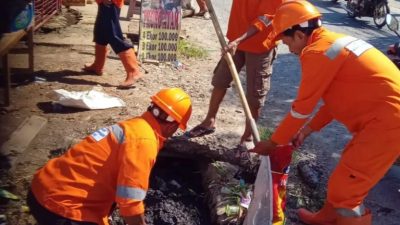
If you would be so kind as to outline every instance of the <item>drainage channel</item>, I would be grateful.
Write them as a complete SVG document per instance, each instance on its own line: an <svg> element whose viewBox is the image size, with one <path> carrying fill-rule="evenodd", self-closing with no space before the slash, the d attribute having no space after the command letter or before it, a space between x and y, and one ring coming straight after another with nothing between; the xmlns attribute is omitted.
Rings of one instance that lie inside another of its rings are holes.
<svg viewBox="0 0 400 225"><path fill-rule="evenodd" d="M200 161L192 159L172 157L173 156L159 156L151 174L150 181L150 186L145 201L146 212L145 213L147 225L177 225L181 224L190 225L212 225L206 199L206 194L202 184L202 170L208 163L204 161ZM116 211L113 215L113 221L109 224L114 225L123 225Z"/></svg>

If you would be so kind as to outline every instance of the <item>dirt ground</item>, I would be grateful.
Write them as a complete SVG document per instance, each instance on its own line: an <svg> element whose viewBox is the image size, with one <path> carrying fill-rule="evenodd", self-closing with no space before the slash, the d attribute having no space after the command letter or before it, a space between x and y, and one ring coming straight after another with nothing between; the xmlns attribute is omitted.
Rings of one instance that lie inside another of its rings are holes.
<svg viewBox="0 0 400 225"><path fill-rule="evenodd" d="M8 190L20 197L17 201L10 200L1 202L0 213L7 217L8 225L22 225L35 224L29 213L23 212L24 200L33 172L45 163L53 155L61 152L72 143L100 128L139 115L147 109L151 95L164 87L181 87L191 95L193 103L193 114L189 124L189 129L197 124L206 116L211 87L210 82L212 72L220 57L219 44L211 21L195 17L182 19L181 37L207 50L208 54L204 59L182 58L178 59L183 65L180 69L167 64L141 64L141 71L145 74L144 78L136 83L135 87L128 90L117 89L117 85L125 79L125 72L121 63L116 55L111 53L106 62L105 75L101 76L90 75L81 71L83 63L93 61L92 31L96 13L96 5L88 5L85 7L73 8L81 12L82 20L61 29L51 29L35 33L35 74L31 75L16 74L12 75L13 85L11 96L12 105L1 109L0 122L0 144L4 143L12 132L27 118L33 115L44 117L49 121L22 154L13 156L17 162L15 167L1 170L0 188ZM286 224L301 224L294 213L295 209L305 206L315 210L321 206L325 197L325 186L331 165L329 156L316 161L315 150L321 148L329 141L315 138L316 144L307 144L304 148L312 151L303 150L295 154L289 180L287 210L288 219ZM234 88L230 89L221 106L217 119L217 131L211 135L191 140L185 144L187 151L201 149L219 154L227 150L236 148L244 128L245 116ZM102 110L75 110L54 106L50 97L53 90L62 89L73 91L90 90L94 87L101 88L104 92L122 99L127 107ZM289 85L298 83L298 76L283 76L277 77L273 76L272 86L277 85L275 90L268 96L266 107L271 107L277 110L264 110L260 125L274 124L284 115L291 101L281 100L286 96L278 91L288 89ZM398 224L395 218L400 214L392 209L383 207L371 202L370 207L384 217L389 217L388 222L378 224ZM282 68L287 64L292 64L296 59L286 54L277 63ZM27 59L16 58L12 61L17 67L25 66ZM151 195L163 198L165 194L156 190L151 192L148 204L152 204ZM166 223L153 221L153 224L178 224L177 220L188 220L183 214L174 222ZM337 134L343 131L342 127L335 125L328 128ZM154 206L163 208L172 207L179 208L180 204L166 202L167 206ZM191 220L200 222L192 224L209 224L205 219L196 217ZM122 19L123 31L127 32L130 22ZM335 137L329 137L336 143L329 148L342 146L343 142L336 141ZM125 7L120 15L127 15ZM285 70L280 68L279 73L285 74Z"/></svg>

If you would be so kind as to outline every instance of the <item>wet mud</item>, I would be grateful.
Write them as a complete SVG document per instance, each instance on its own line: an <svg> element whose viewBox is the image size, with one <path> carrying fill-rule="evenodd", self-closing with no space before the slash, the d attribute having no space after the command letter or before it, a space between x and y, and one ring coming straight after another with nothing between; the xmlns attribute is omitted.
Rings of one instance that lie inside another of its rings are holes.
<svg viewBox="0 0 400 225"><path fill-rule="evenodd" d="M181 159L169 157L158 157L157 161L152 171L150 182L150 186L145 201L145 214L147 225L212 225L208 208L206 204L205 193L202 186L201 167L204 164L201 162L197 162L191 159ZM117 212L114 211L112 225L124 225L119 217Z"/></svg>

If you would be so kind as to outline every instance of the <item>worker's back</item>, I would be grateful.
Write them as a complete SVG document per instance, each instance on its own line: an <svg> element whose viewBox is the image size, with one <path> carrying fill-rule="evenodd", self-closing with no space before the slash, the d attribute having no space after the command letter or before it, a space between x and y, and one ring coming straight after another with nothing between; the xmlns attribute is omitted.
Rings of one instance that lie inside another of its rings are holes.
<svg viewBox="0 0 400 225"><path fill-rule="evenodd" d="M324 76L330 73L336 73L322 96L324 101L333 117L346 125L351 132L356 132L363 128L370 121L376 119L386 123L386 129L391 126L400 127L400 72L394 64L381 52L367 43L360 40L354 42L354 38L337 34L324 29L318 36L315 41L303 51L302 58L310 52L322 50L332 63L328 66L323 63L317 65L324 60L315 63L315 67L322 66L326 66L327 74L320 74L317 76ZM348 45L343 49L336 56L331 54L335 44L328 44L341 42L347 39L350 40ZM330 48L324 50L325 46Z"/></svg>
<svg viewBox="0 0 400 225"><path fill-rule="evenodd" d="M32 191L40 204L54 213L74 220L95 222L102 224L101 219L105 220L114 202L122 203L122 211L124 206L123 200L116 198L118 187L133 186L144 190L144 195L148 188L148 177L153 166L158 152L158 139L150 124L142 118L134 118L109 127L100 129L67 151L63 156L51 160L35 174L32 184ZM142 205L139 210L143 209Z"/></svg>

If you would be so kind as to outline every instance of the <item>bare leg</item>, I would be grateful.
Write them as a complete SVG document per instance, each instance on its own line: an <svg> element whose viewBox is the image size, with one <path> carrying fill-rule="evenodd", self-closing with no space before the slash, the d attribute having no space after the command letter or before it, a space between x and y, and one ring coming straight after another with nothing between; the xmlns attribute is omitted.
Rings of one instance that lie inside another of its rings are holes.
<svg viewBox="0 0 400 225"><path fill-rule="evenodd" d="M133 16L135 10L136 4L136 0L130 0L129 2L129 6L127 14L127 19L131 19Z"/></svg>
<svg viewBox="0 0 400 225"><path fill-rule="evenodd" d="M245 142L246 141L252 141L252 132L250 124L248 120L246 118L246 123L245 130L241 138L240 144L241 142L241 144ZM257 107L249 105L250 109L250 110L255 121L257 121L261 113L261 107Z"/></svg>
<svg viewBox="0 0 400 225"><path fill-rule="evenodd" d="M202 16L206 13L204 12L208 12L208 10L205 0L196 0L199 6L199 12L197 14L198 16Z"/></svg>
<svg viewBox="0 0 400 225"><path fill-rule="evenodd" d="M210 128L215 126L215 121L216 117L220 104L222 101L226 93L227 89L223 88L218 88L214 87L212 91L211 97L210 100L208 112L206 118L201 122L200 126Z"/></svg>

